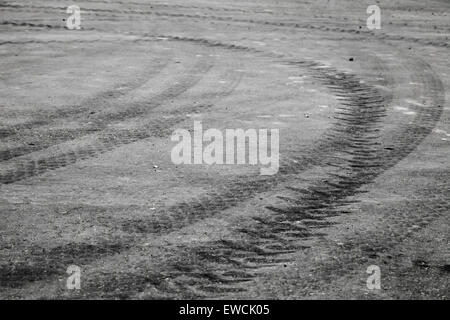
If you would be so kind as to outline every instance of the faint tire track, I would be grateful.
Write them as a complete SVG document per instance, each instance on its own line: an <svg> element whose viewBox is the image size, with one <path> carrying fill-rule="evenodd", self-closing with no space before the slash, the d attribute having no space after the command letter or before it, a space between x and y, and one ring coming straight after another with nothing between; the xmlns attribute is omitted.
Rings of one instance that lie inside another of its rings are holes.
<svg viewBox="0 0 450 320"><path fill-rule="evenodd" d="M31 121L11 126L5 126L0 129L0 139L16 135L18 131L28 130L48 125L58 120L90 113L94 108L97 112L97 105L102 104L111 103L110 101L127 94L142 85L162 72L169 62L170 61L165 61L156 68L152 69L151 78L149 78L149 74L147 69L141 74L132 80L127 82L117 84L113 88L100 93L77 104L68 107L60 108L54 111L39 111L39 113L31 115L35 118ZM0 151L0 161L11 159L13 157L21 155L30 151L40 150L31 148L26 150L14 151L10 149L6 151Z"/></svg>
<svg viewBox="0 0 450 320"><path fill-rule="evenodd" d="M57 136L57 140L52 142L52 136L49 136L50 144L41 144L27 147L22 151L26 153L44 149L56 143L60 143L80 138L87 135L93 131L98 131L98 136L93 144L80 148L74 148L69 152L57 156L43 157L37 160L28 159L25 157L19 158L14 154L8 153L3 157L10 158L9 162L4 162L0 172L0 183L6 184L11 183L36 175L40 174L48 170L52 170L66 166L75 162L80 159L84 159L98 155L110 150L117 146L132 142L149 137L153 134L164 129L158 122L154 123L155 126L132 131L125 130L121 131L115 131L107 128L107 125L112 122L121 121L146 114L165 102L178 96L190 88L194 86L212 66L202 61L193 67L189 74L180 80L178 84L174 84L157 95L152 97L149 102L139 102L125 108L118 112L112 113L108 113L102 118L92 121L93 125L80 129L75 130L72 134L65 136ZM4 169L12 166L15 169ZM154 124L151 121L149 125Z"/></svg>
<svg viewBox="0 0 450 320"><path fill-rule="evenodd" d="M219 295L244 290L246 281L254 277L255 269L270 266L276 266L290 259L284 255L300 249L305 245L299 240L309 238L315 234L314 229L328 226L327 217L344 214L346 210L341 208L352 202L351 197L357 194L359 188L371 182L379 175L408 155L431 131L441 114L444 101L442 84L428 65L417 59L414 72L421 79L427 93L429 109L421 109L413 124L406 124L399 128L402 134L395 138L393 147L388 149L373 143L382 137L379 133L374 135L374 130L380 123L384 107L379 101L369 102L373 97L361 104L363 96L353 97L349 99L354 105L341 108L345 111L344 116L333 130L337 133L341 132L345 143L340 144L342 151L351 157L340 157L338 171L333 165L337 159L327 156L322 165L329 176L313 182L306 188L290 188L290 196L279 197L286 205L267 207L273 213L269 216L254 218L255 222L239 223L244 225L229 236L230 240L210 241L192 249L189 260L186 264L191 278L195 279L188 295L206 292L204 296ZM241 273L242 282L240 286L233 281L234 276L224 276L231 271L235 274ZM205 286L205 271L212 274ZM182 262L178 260L172 268L177 269ZM371 115L367 111L372 109L379 110ZM441 213L449 209L447 202L447 207L441 208ZM199 274L195 274L195 270L204 270ZM179 273L175 271L173 277L177 277Z"/></svg>
<svg viewBox="0 0 450 320"><path fill-rule="evenodd" d="M261 266L272 266L290 259L282 256L303 248L301 240L314 235L314 230L328 226L327 217L346 213L344 207L352 201L351 197L358 193L360 187L369 183L409 154L429 133L439 119L444 101L442 84L428 65L418 59L410 59L413 63L415 76L425 88L427 103L432 109L418 108L414 123L400 126L394 137L382 137L380 128L390 101L370 86L360 84L358 78L331 68L326 68L313 61L298 61L271 53L268 56L292 65L307 68L343 101L341 109L336 115L337 124L317 143L321 147L311 151L307 157L300 156L300 164L289 162L281 168L280 175L298 174L310 160L313 165L320 166L327 172L327 179L311 181L307 188L301 189L294 186L290 189L290 195L281 197L286 205L269 207L272 215L247 221L244 228L235 230L233 240L211 241L190 249L183 247L174 255L191 257L182 263L170 264L162 263L161 270L140 270L115 281L107 274L101 283L109 283L108 293L117 287L126 289L124 296L145 289L145 284L150 284L168 293L181 293L189 297L210 293L218 295L245 290L241 282L251 281ZM134 232L134 223L142 225L142 233L154 233L159 234L173 231L216 214L282 182L289 182L290 178L279 177L258 180L252 177L210 192L209 196L187 203L183 203L168 209L167 221L135 221L123 226ZM258 50L201 39L171 37L177 41L189 41L210 46L224 47L233 50L262 54ZM187 275L189 279L176 280L177 290L170 290L163 285L165 277L174 279ZM382 140L392 140L393 144L385 149ZM98 282L90 283L90 289L94 290Z"/></svg>
<svg viewBox="0 0 450 320"><path fill-rule="evenodd" d="M180 294L184 297L211 297L211 294L219 297L225 294L245 290L245 283L255 277L255 272L262 267L275 266L291 260L285 255L305 247L301 240L320 234L313 230L329 226L328 217L345 214L345 206L352 202L351 197L357 194L360 187L367 184L408 155L431 131L442 112L443 98L443 89L442 84L428 65L416 59L417 66L415 72L420 71L431 110L422 110L415 123L403 125L400 130L404 133L419 127L424 128L413 135L402 135L392 148L385 149L380 140L382 137L378 128L382 123L386 110L383 98L370 88L354 80L347 74L340 91L338 82L330 81L330 71L325 68L327 76L317 76L332 86L347 103L341 107L340 120L324 139L339 141L334 150L348 155L336 157L329 153L319 164L328 174L328 178L310 182L308 188L302 189L294 187L290 189L290 196L280 197L287 205L268 207L272 214L265 217L255 217L253 222L243 219L239 225L244 226L235 230L228 240L211 241L189 248L188 261L175 259L173 264L165 265L165 271L161 271L162 278L170 278L178 284L178 290L166 292L170 294ZM194 215L195 220L209 217L260 192L271 188L281 181L273 181L269 178L262 181L242 181L215 197L209 197L181 205L178 212L175 208L163 215L169 219L156 222L141 230L146 234L154 232L166 234L174 229L193 222L185 219ZM289 166L281 168L280 173L295 173L299 170ZM154 269L142 272L151 272L157 278L158 273ZM154 284L163 291L162 281ZM284 180L278 176L275 180Z"/></svg>
<svg viewBox="0 0 450 320"><path fill-rule="evenodd" d="M310 152L314 160L312 164L331 168L330 178L325 182L317 182L306 190L292 189L301 199L285 198L288 203L304 202L300 208L293 206L280 208L270 207L274 214L270 219L262 218L258 220L258 229L254 229L250 223L245 229L235 230L241 234L236 237L244 244L238 245L233 239L218 243L213 241L207 245L190 249L192 259L187 262L190 267L186 269L181 265L171 265L166 275L175 278L189 270L205 270L200 272L189 272L190 277L203 284L199 290L222 294L230 291L241 290L235 286L241 282L229 278L226 273L217 274L220 270L225 271L233 278L238 274L247 281L253 278L249 270L259 269L261 265L272 265L285 260L277 255L287 254L286 248L292 251L301 248L295 241L312 236L311 230L329 225L326 221L326 217L343 213L339 207L348 203L346 198L356 193L358 188L373 178L392 164L373 163L373 159L378 157L380 151L375 142L379 137L376 127L382 117L386 107L383 103L385 98L372 88L363 84L354 76L320 64L312 61L297 61L275 54L267 55L291 65L305 68L332 90L344 101L341 118L324 138L324 142L317 143L321 147ZM290 163L283 165L280 171L281 176L259 179L249 178L209 193L207 197L170 208L165 214L166 220L152 222L134 221L140 225L139 231L146 234L153 233L157 234L170 232L202 219L210 217L251 197L258 193L269 189L283 181L289 181L282 176L304 170L303 163ZM176 41L198 42L203 45L222 47L239 51L260 52L254 49L201 39L173 37ZM336 157L332 155L343 148L350 151L353 157L341 160L340 170L345 168L347 174L333 173ZM211 260L218 261L225 261L225 265L218 271L211 271L208 266ZM320 162L315 156L325 144L328 156ZM181 282L179 286L187 290L185 294L195 294ZM225 283L234 283L230 288L219 285ZM293 219L303 221L300 226L293 223ZM211 274L205 284L203 279L207 273ZM304 210L303 216L298 217L298 210ZM123 226L130 231L137 231L129 228L133 225ZM401 153L396 157L400 159L405 155ZM434 124L429 123L430 130ZM260 245L264 238L264 246ZM335 149L329 149L333 144ZM439 94L438 87L435 92ZM207 285L212 283L216 286Z"/></svg>
<svg viewBox="0 0 450 320"><path fill-rule="evenodd" d="M87 14L92 13L96 14L103 13L115 13L139 15L151 15L178 18L211 20L254 24L270 26L317 30L323 31L366 35L382 40L402 41L415 42L423 45L427 45L443 47L450 47L450 43L447 41L431 40L425 40L418 38L408 36L392 35L381 32L359 31L355 26L355 29L338 27L330 27L327 25L314 25L307 23L284 22L253 19L245 19L226 16L218 16L193 14L173 13L153 11L137 10L125 9L127 10L94 8L85 8L84 11ZM67 7L45 6L36 6L30 5L26 6L18 5L4 5L5 7L18 8L31 8L41 10L65 10ZM33 24L22 22L21 23L17 22L5 21L4 24L27 26L32 26ZM53 27L50 25L38 24L39 27ZM60 28L64 28L62 25Z"/></svg>

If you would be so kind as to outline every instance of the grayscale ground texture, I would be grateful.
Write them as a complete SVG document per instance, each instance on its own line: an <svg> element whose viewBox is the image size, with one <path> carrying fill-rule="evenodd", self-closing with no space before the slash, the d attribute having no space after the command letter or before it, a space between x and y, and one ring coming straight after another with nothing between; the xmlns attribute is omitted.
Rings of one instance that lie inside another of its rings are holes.
<svg viewBox="0 0 450 320"><path fill-rule="evenodd" d="M0 299L242 299L449 299L450 295L450 217L450 0L191 0L130 0L18 1L0 0ZM278 128L280 132L280 171L272 176L259 175L259 165L176 165L171 161L172 133L176 128L192 129L194 120L202 121L204 128ZM74 4L81 8L81 30L66 29L67 7ZM381 30L369 30L366 25L368 5L378 5L381 10ZM368 290L366 269L373 264L381 269L381 290ZM69 290L66 285L70 264L81 268L81 289Z"/></svg>

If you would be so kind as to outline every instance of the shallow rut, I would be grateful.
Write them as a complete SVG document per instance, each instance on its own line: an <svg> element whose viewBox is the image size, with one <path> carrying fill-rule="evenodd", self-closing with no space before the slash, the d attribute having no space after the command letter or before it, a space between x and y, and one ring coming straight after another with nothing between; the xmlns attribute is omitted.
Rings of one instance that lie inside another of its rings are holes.
<svg viewBox="0 0 450 320"><path fill-rule="evenodd" d="M188 248L183 247L178 254L174 251L173 256L183 255L184 259L169 258L159 273L152 269L142 268L141 273L126 275L118 282L111 276L105 276L99 281L111 288L129 289L131 295L150 284L168 296L203 297L220 296L239 291L245 291L245 283L252 280L260 269L292 261L288 254L300 250L306 246L303 241L319 234L316 230L331 225L327 218L347 213L344 207L353 201L362 186L368 184L414 150L431 131L440 117L444 101L442 84L428 65L416 59L413 72L422 83L426 101L423 108L417 108L417 115L412 123L402 125L389 147L382 143L383 138L380 129L391 99L385 97L369 86L360 83L358 78L312 62L288 61L300 65L305 64L315 72L315 76L336 93L344 102L336 116L338 120L317 145L326 146L325 152L314 158L315 151L311 152L309 159L301 157L295 164L289 163L283 165L278 176L269 178L249 178L211 193L204 198L169 209L164 215L165 220L156 222L135 221L139 228L135 229L147 235L152 233L165 234L204 218L215 216L219 212L236 205L260 192L267 191L283 181L292 184L280 198L284 203L267 207L268 212L251 218L239 217L240 224L245 226L236 229L225 239L203 242ZM319 179L305 182L300 176L298 181L291 176L299 174L311 163L320 167L325 174ZM94 296L100 282L94 280L89 287ZM173 280L171 288L167 287L167 279ZM127 276L133 286L128 286Z"/></svg>
<svg viewBox="0 0 450 320"><path fill-rule="evenodd" d="M425 45L444 47L450 47L448 40L427 40L409 36L387 34L383 32L377 31L376 33L368 31L363 31L356 28L346 28L329 26L329 24L324 25L307 23L287 22L282 22L274 20L253 19L239 18L227 16L218 16L202 14L195 14L175 13L163 12L152 10L117 9L93 8L88 8L83 11L87 14L93 14L97 15L102 14L117 17L115 14L134 15L128 18L135 20L136 17L153 15L159 17L183 18L188 19L200 19L208 21L219 21L245 23L277 27L314 30L338 33L344 33L372 37L380 40L403 41L419 43ZM5 4L2 6L11 8L22 9L49 10L53 10L65 11L66 7L51 6L27 5ZM53 28L64 28L64 26L60 26L45 24L34 24L25 22L9 21L2 21L3 24L22 26L29 26ZM95 30L95 28L86 28L86 30Z"/></svg>
<svg viewBox="0 0 450 320"><path fill-rule="evenodd" d="M413 121L400 125L387 137L382 134L383 121L395 96L387 96L372 86L362 83L357 76L311 61L301 60L274 53L268 53L252 48L199 38L164 36L172 41L196 43L202 46L216 47L237 52L248 52L305 70L335 94L342 102L333 125L306 155L291 154L281 166L279 174L273 177L241 177L236 181L213 190L203 197L167 208L161 214L164 220L128 220L121 227L125 231L141 233L143 238L153 235L157 236L178 230L203 219L215 216L224 210L239 205L258 194L272 189L281 184L291 184L279 198L281 202L268 207L266 212L253 217L239 217L245 228L235 228L228 239L214 240L189 247L182 246L172 254L184 259L166 258L156 270L143 267L140 271L120 276L112 273L87 281L86 295L97 295L99 287L105 289L104 294L114 296L114 289L121 288L123 297L128 297L151 286L167 296L202 297L220 296L237 291L245 291L245 282L250 281L265 267L276 266L292 259L289 255L305 247L304 241L318 234L317 230L330 225L329 217L347 213L344 207L353 201L362 186L366 185L407 156L426 138L440 118L444 102L443 85L429 65L417 58L402 57L405 68L412 69L415 79L422 87L423 98L416 97L417 93L413 92L411 98L422 101L422 105L412 105L416 114ZM66 154L63 160L58 159L24 164L16 171L2 176L2 183L10 183L42 172L47 168L56 168L61 164L66 165L80 159L107 151L114 146L148 137L145 133L156 128L166 136L170 124L164 124L162 128L152 123L149 127L135 133L127 133L117 141L106 136L106 142L100 140L101 148L87 148L79 154ZM299 174L312 167L320 167L324 174L322 178L304 181ZM130 241L106 253L123 254L134 245ZM58 266L62 250L55 250L55 254L49 261ZM3 266L2 273L7 276L13 266ZM108 247L112 244L100 244L97 249ZM172 286L167 285L167 278L172 279ZM96 259L92 257L87 263Z"/></svg>

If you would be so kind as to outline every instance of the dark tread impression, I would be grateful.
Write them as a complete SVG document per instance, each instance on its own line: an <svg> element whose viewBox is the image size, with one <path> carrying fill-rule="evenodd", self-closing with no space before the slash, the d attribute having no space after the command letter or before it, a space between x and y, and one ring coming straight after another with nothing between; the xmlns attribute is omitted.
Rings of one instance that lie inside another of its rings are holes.
<svg viewBox="0 0 450 320"><path fill-rule="evenodd" d="M103 14L112 15L120 14L131 15L126 18L135 20L137 17L142 16L147 20L146 16L151 15L163 17L194 19L202 19L208 21L219 21L244 23L268 26L291 28L317 30L329 32L342 33L372 37L379 40L404 41L439 47L450 47L450 43L446 39L445 41L437 40L426 40L409 36L387 34L379 31L375 33L369 31L365 31L355 28L356 29L337 27L331 27L327 25L320 25L308 23L288 22L284 22L269 20L238 18L227 16L217 16L205 14L197 14L175 13L163 12L152 10L144 10L101 8L90 8L85 10L85 13L99 15ZM50 10L50 12L56 10L65 10L67 7L57 6L19 5L15 4L4 4L1 6L24 10L25 9ZM39 24L35 24L27 22L9 21L3 21L2 24L6 24L14 26L40 27L43 28L65 28L61 25ZM87 28L84 30L95 30L95 28ZM205 9L204 7L197 9Z"/></svg>
<svg viewBox="0 0 450 320"><path fill-rule="evenodd" d="M192 202L180 204L167 209L163 221L127 221L122 224L123 230L130 233L155 234L166 234L198 221L212 216L280 183L287 181L310 166L322 166L329 178L311 182L307 188L289 187L291 196L278 197L286 203L282 206L267 206L270 214L264 217L255 217L246 222L246 227L234 230L233 240L212 241L190 249L188 260L167 265L166 271L157 272L144 269L122 277L119 282L114 274L104 275L97 281L89 282L87 291L94 295L99 293L97 289L100 284L107 285L111 289L121 288L122 296L127 297L151 284L168 295L182 294L187 297L218 295L243 291L241 283L250 281L261 267L268 267L290 261L289 254L306 247L301 240L320 235L316 230L332 224L326 218L346 213L345 206L353 201L351 197L359 193L360 187L371 182L380 174L409 154L431 132L442 111L443 100L442 85L429 66L418 61L420 69L423 73L421 77L428 93L428 103L434 107L427 110L419 109L414 122L401 128L393 146L389 148L382 148L380 126L392 97L380 94L377 90L361 82L357 77L313 61L299 61L276 54L268 54L255 49L201 39L175 37L171 40L195 42L204 45L254 53L262 57L269 57L282 63L308 70L313 77L319 80L343 101L333 126L306 156L292 157L281 167L279 175L272 177L248 177L209 192L207 196ZM177 286L169 288L164 281L168 277L176 280ZM129 285L131 278L140 283L138 287ZM342 153L349 155L342 158Z"/></svg>
<svg viewBox="0 0 450 320"><path fill-rule="evenodd" d="M380 127L392 97L386 97L367 85L363 84L354 76L321 66L316 62L289 61L290 64L308 67L318 79L332 90L345 102L338 113L339 120L310 153L308 157L298 158L295 164L289 163L284 165L276 177L243 179L238 183L223 187L218 192L211 192L204 198L169 209L164 215L166 219L163 225L148 221L127 222L126 230L147 233L167 233L207 217L211 217L223 210L236 205L257 194L270 189L282 181L289 181L286 176L299 173L308 166L321 166L328 176L312 182L305 188L289 187L291 196L279 198L286 203L282 206L268 206L269 216L255 217L244 223L245 227L235 229L228 240L210 241L189 249L183 248L183 256L190 257L165 266L164 277L173 279L178 287L167 290L163 281L154 286L169 296L181 295L186 298L220 296L245 290L245 283L251 280L260 268L279 265L292 261L288 254L306 247L302 240L323 235L316 230L333 224L326 218L349 213L344 207L353 202L352 197L361 192L361 187L372 182L375 178L393 166L410 153L428 136L440 117L444 101L442 84L428 65L418 59L414 71L425 87L427 108L418 108L418 114L413 122L401 127L391 148L384 148L381 139ZM336 153L345 153L347 157L335 156ZM155 271L143 269L144 274ZM141 228L129 229L137 224ZM132 295L137 291L130 291L128 295Z"/></svg>
<svg viewBox="0 0 450 320"><path fill-rule="evenodd" d="M226 209L238 206L261 193L282 185L286 192L277 197L278 202L266 206L263 213L253 216L237 216L229 234L224 239L199 242L189 247L182 245L167 249L171 254L151 266L142 265L130 272L100 274L94 278L88 278L79 297L112 297L129 298L152 287L164 297L204 298L223 297L231 293L245 292L249 283L269 268L291 262L293 254L308 247L308 240L322 236L324 228L333 225L332 217L348 214L348 205L358 201L358 195L377 178L410 154L432 131L442 114L445 101L444 86L439 78L424 60L414 57L402 56L402 67L410 71L414 80L421 85L423 106L414 106L415 115L410 122L403 122L387 133L383 129L395 96L383 93L376 87L365 83L356 75L310 60L302 60L285 55L244 46L206 39L167 35L135 34L140 37L137 41L153 41L160 36L172 41L197 44L203 48L215 48L237 53L251 53L256 59L267 59L302 70L335 95L340 102L332 125L310 149L299 154L294 151L285 158L276 176L243 176L212 189L199 198L162 208L155 217L136 219L123 219L117 228L129 236L119 242L112 241L98 244L72 243L48 249L31 248L28 261L4 261L0 266L0 286L14 288L53 277L64 272L64 268L73 261L83 264L90 264L101 258L130 251L144 238L166 235L205 219L217 216ZM7 150L0 154L1 165L5 168L0 170L0 184L10 184L99 155L124 145L152 137L168 137L174 126L185 120L183 114L192 110L206 110L223 97L230 96L242 78L239 74L232 74L230 84L215 92L199 106L192 106L172 112L169 118L155 116L132 130L110 130L107 125L147 115L158 107L194 87L214 65L201 60L180 82L145 102L130 106L122 112L101 114L92 124L81 131L33 146ZM193 14L171 13L145 10L89 9L94 14L156 15L166 17L245 23L366 35L358 30L294 23ZM64 142L79 141L86 137L92 138L88 142L56 155L44 155L34 159L34 153ZM402 40L435 46L448 47L448 42L432 41L379 33L371 36L380 41ZM440 199L424 207L438 216L446 215L450 209L448 201ZM2 23L17 26L56 28L60 26L11 21ZM318 178L302 179L301 172L318 167L323 174ZM158 5L162 7L196 8L218 11L239 11L234 9L177 5ZM61 9L60 7L1 4L13 8ZM0 135L6 137L14 134L14 128L4 128ZM413 265L418 268L430 267L425 261L416 260ZM438 272L449 273L448 265L436 266ZM396 231L405 235L410 224ZM31 123L31 130L45 123ZM54 114L54 118L65 117L65 114ZM14 44L19 42L7 41L0 44ZM380 62L380 68L388 69Z"/></svg>

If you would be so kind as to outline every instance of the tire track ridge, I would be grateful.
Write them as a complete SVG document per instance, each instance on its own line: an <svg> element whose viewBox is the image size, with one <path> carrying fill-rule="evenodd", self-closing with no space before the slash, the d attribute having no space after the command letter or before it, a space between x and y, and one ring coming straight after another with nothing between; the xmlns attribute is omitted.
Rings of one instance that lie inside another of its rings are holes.
<svg viewBox="0 0 450 320"><path fill-rule="evenodd" d="M203 76L212 66L202 60L197 63L189 70L187 75L182 78L179 83L171 86L151 98L150 102L144 102L140 101L132 104L123 109L113 113L108 112L90 120L92 124L83 128L78 128L62 136L56 137L56 143L62 143L81 138L92 133L97 131L101 141L106 148L95 151L102 153L112 148L116 144L122 144L128 140L134 142L142 133L122 131L120 138L107 128L109 124L122 121L147 114L152 110L159 106L166 101L180 95L190 88L194 86L200 81ZM18 157L50 147L55 144L55 138L49 131L48 136L50 142L46 144L41 142L37 142L33 145L27 145L17 150L5 150L1 156L4 161L4 165L19 163L24 162L29 164L35 161ZM16 172L12 171L5 174L0 174L0 183L10 183L21 180L21 177L30 177L42 171L29 171L23 167ZM63 154L59 160L56 158L41 159L41 165L43 172L50 168L51 169L55 167L54 163L61 162L61 167L66 165L65 163L73 163L72 160L63 161L65 156L72 158L70 154ZM48 168L43 164L49 161L51 164ZM91 152L85 152L83 158L91 154ZM15 174L22 171L27 174ZM88 149L94 149L97 147L93 146Z"/></svg>

